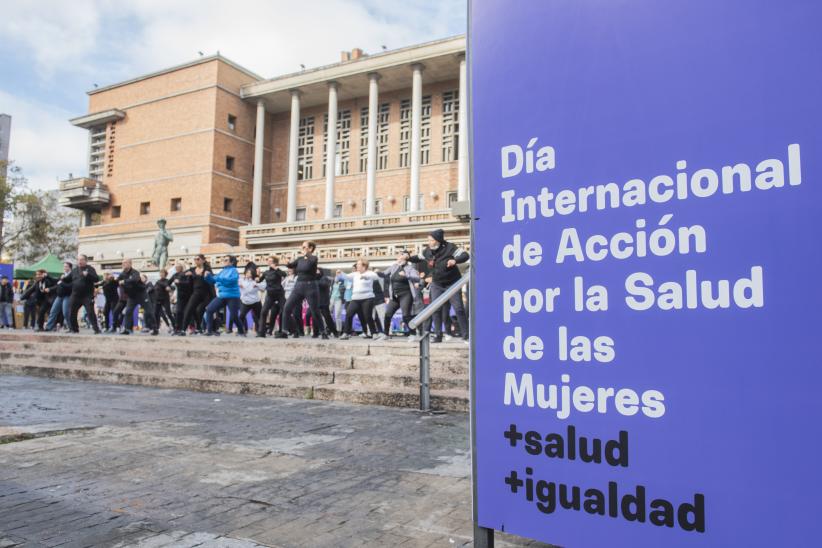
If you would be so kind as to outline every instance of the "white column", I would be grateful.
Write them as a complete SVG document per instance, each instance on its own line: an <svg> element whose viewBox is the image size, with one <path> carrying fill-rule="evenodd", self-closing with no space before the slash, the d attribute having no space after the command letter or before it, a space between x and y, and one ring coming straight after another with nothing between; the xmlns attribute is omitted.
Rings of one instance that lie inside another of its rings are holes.
<svg viewBox="0 0 822 548"><path fill-rule="evenodd" d="M468 124L468 113L467 72L465 55L461 55L459 59L459 100L458 123L459 127L458 142L458 201L465 201L469 199L469 173L468 140L469 131Z"/></svg>
<svg viewBox="0 0 822 548"><path fill-rule="evenodd" d="M334 193L336 162L337 117L337 96L338 84L335 82L329 82L328 129L327 127L326 144L327 155L326 162L326 184L325 207L325 219L332 219L334 214Z"/></svg>
<svg viewBox="0 0 822 548"><path fill-rule="evenodd" d="M412 65L412 109L411 132L410 167L410 188L409 211L414 212L419 211L420 172L421 122L422 80L422 76L423 64L416 63Z"/></svg>
<svg viewBox="0 0 822 548"><path fill-rule="evenodd" d="M375 214L376 190L377 143L377 129L379 117L378 95L379 91L378 84L380 77L378 73L369 73L369 106L368 133L367 166L367 179L366 208L365 215L370 216Z"/></svg>
<svg viewBox="0 0 822 548"><path fill-rule="evenodd" d="M262 185L264 161L263 159L265 127L265 106L263 100L258 100L257 105L256 127L255 138L255 159L253 177L252 212L252 225L257 225L261 224L261 215Z"/></svg>
<svg viewBox="0 0 822 548"><path fill-rule="evenodd" d="M288 174L286 221L291 222L296 221L296 203L298 164L298 146L300 115L300 100L301 92L297 90L291 90L291 113L289 143Z"/></svg>

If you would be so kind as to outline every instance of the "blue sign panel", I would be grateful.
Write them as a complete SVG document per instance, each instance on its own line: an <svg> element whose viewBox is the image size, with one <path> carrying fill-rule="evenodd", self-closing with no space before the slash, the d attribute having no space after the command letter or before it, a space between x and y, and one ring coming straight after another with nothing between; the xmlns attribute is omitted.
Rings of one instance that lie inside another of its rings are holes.
<svg viewBox="0 0 822 548"><path fill-rule="evenodd" d="M469 43L473 137L474 288L475 352L473 391L476 515L479 525L566 546L695 547L820 546L822 360L820 356L822 289L822 3L808 0L476 0L471 5Z"/></svg>
<svg viewBox="0 0 822 548"><path fill-rule="evenodd" d="M0 263L0 277L5 276L10 280L13 280L13 273L14 267L13 263Z"/></svg>

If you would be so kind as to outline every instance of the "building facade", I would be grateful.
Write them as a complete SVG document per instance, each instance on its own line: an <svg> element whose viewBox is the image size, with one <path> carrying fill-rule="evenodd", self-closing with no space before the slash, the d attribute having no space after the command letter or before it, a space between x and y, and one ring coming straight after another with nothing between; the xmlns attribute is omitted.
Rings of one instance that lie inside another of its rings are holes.
<svg viewBox="0 0 822 548"><path fill-rule="evenodd" d="M431 229L444 228L452 239L468 245L467 205L468 193L467 123L464 37L457 37L372 55L358 49L342 53L341 62L266 80L218 55L89 92L89 113L70 122L89 131L89 175L61 182L61 203L86 211L79 248L105 269L130 256L147 270L157 220L164 217L176 237L169 251L173 262L200 252L216 256L229 252L259 263L269 253L291 257L304 239L316 240L323 265L346 268L361 255L378 264L391 262L399 248L418 249Z"/></svg>

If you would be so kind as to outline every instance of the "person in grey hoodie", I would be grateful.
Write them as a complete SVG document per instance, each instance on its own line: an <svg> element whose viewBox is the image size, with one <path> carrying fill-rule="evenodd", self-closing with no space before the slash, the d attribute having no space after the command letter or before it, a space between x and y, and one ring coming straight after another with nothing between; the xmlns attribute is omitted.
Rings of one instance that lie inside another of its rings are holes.
<svg viewBox="0 0 822 548"><path fill-rule="evenodd" d="M417 292L415 284L419 283L420 279L419 273L408 261L410 254L406 251L402 251L397 257L397 261L379 274L385 281L385 298L386 306L384 318L384 336L390 338L390 327L392 318L398 309L402 310L403 321L407 326L412 318L412 311ZM412 343L417 340L413 333L409 339Z"/></svg>

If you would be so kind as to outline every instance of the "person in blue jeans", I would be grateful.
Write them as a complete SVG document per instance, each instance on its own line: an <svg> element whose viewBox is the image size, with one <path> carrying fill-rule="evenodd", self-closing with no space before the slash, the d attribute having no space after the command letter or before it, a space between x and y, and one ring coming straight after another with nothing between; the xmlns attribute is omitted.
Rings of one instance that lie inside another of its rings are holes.
<svg viewBox="0 0 822 548"><path fill-rule="evenodd" d="M14 302L14 289L7 276L3 275L0 279L0 327L9 328L14 328L13 306Z"/></svg>
<svg viewBox="0 0 822 548"><path fill-rule="evenodd" d="M62 323L64 328L68 328L68 319L70 316L70 297L72 288L69 274L74 266L69 262L64 262L64 273L62 274L55 287L47 288L47 292L54 292L56 296L51 307L45 329L47 331L54 331L59 317L62 312Z"/></svg>
<svg viewBox="0 0 822 548"><path fill-rule="evenodd" d="M210 284L215 286L217 295L206 308L206 316L207 336L218 336L219 332L214 329L214 316L217 311L227 306L229 311L229 316L237 328L237 336L246 336L246 329L239 317L240 299L239 274L236 267L238 258L229 255L225 257L222 270L216 275L210 272L206 272L205 281Z"/></svg>

